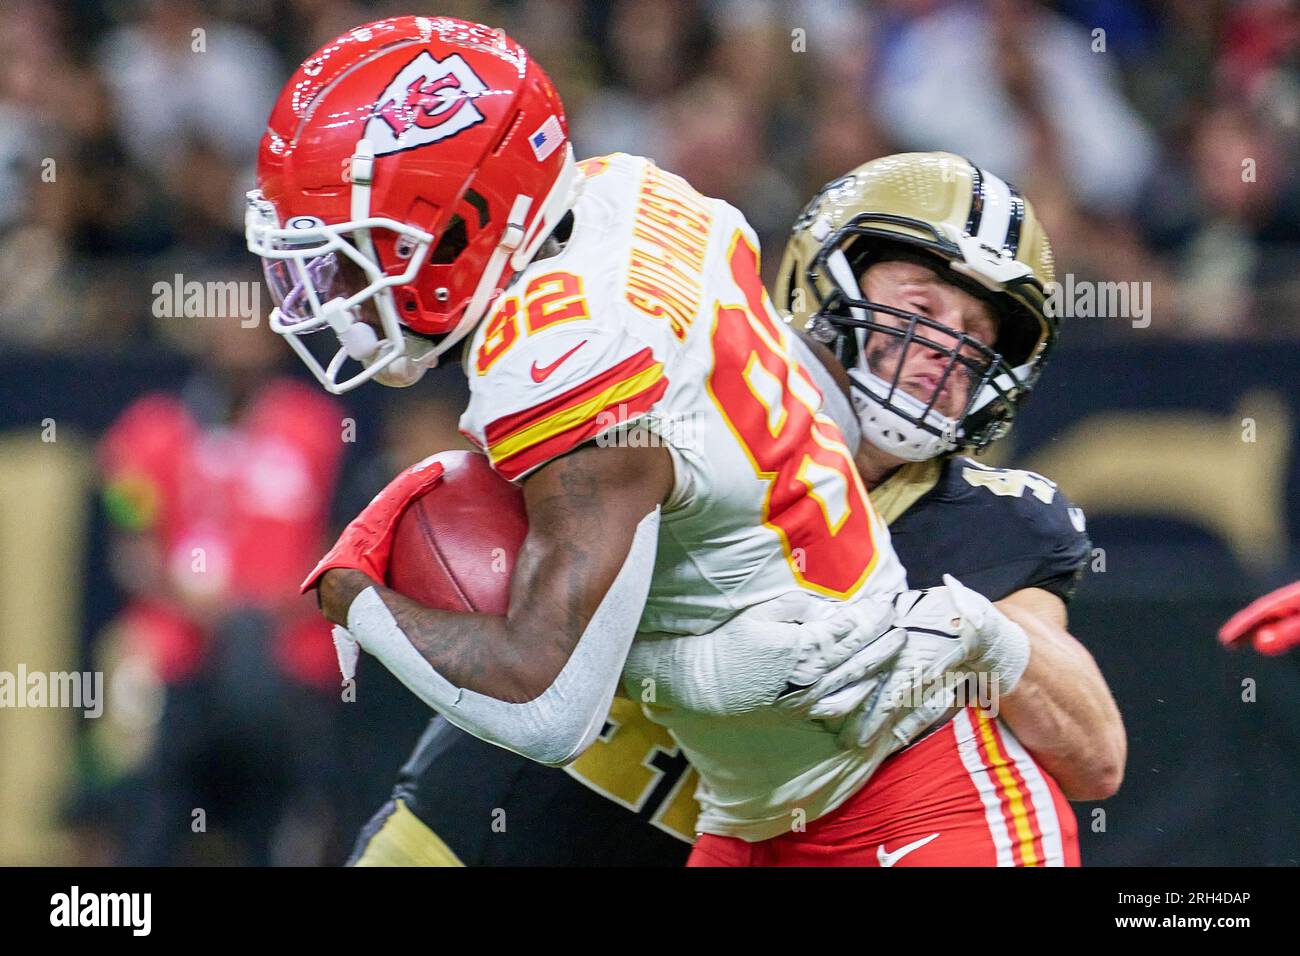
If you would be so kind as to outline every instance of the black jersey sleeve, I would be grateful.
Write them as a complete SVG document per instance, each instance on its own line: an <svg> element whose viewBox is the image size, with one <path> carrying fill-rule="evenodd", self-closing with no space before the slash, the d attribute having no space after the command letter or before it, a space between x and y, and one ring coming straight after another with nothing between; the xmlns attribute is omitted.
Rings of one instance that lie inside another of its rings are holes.
<svg viewBox="0 0 1300 956"><path fill-rule="evenodd" d="M943 573L949 573L995 602L1026 587L1041 587L1068 602L1074 593L1091 552L1082 511L1070 501L1053 481L1031 472L989 467L962 456L948 460L935 487L890 524L891 537L913 588L941 585Z"/></svg>
<svg viewBox="0 0 1300 956"><path fill-rule="evenodd" d="M1055 594L1068 604L1079 586L1091 554L1091 543L1086 531L1086 521L1083 511L1065 496L1058 488L1051 503L1045 505L1036 500L1022 504L1025 511L1034 510L1026 518L1038 541L1039 563L1028 576L1024 587L1038 587Z"/></svg>
<svg viewBox="0 0 1300 956"><path fill-rule="evenodd" d="M958 458L953 463L953 479L964 486L962 496L968 504L976 504L986 517L1000 542L989 548L989 556L1001 556L1005 563L1006 593L1029 587L1038 587L1055 594L1068 603L1075 593L1091 549L1084 514L1051 479L1029 471L983 466L968 458Z"/></svg>

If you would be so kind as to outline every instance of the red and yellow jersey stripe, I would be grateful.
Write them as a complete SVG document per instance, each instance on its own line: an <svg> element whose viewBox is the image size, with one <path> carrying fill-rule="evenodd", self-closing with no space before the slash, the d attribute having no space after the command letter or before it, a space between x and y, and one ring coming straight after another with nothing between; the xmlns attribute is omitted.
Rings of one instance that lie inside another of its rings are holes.
<svg viewBox="0 0 1300 956"><path fill-rule="evenodd" d="M962 757L983 802L991 836L996 849L997 865L1022 867L1078 865L1064 844L1062 826L1051 788L1033 759L1003 724L975 706L961 711L954 720L954 729Z"/></svg>
<svg viewBox="0 0 1300 956"><path fill-rule="evenodd" d="M494 468L506 479L517 480L543 464L608 430L645 414L666 392L668 383L663 364L655 360L650 348L645 348L583 383L529 409L499 418L485 427L486 451Z"/></svg>

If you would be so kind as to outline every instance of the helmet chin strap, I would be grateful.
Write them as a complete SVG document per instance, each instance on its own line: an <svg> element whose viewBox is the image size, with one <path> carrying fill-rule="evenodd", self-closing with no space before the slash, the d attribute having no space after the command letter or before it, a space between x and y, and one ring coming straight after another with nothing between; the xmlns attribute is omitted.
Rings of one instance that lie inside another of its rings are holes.
<svg viewBox="0 0 1300 956"><path fill-rule="evenodd" d="M851 396L864 438L880 450L907 461L924 461L958 448L959 427L957 422L932 410L926 411L926 404L898 389L894 389L890 401L937 430L938 434L920 426L884 403L892 385L865 369L865 357L862 365L847 371L852 383Z"/></svg>
<svg viewBox="0 0 1300 956"><path fill-rule="evenodd" d="M381 354L381 345L378 335L370 324L363 322L353 322L337 334L343 349L349 357L369 367L386 358L382 368L372 376L376 382L389 387L407 387L416 383L437 362L429 363L429 356L434 348L434 344L402 331L402 351L390 358Z"/></svg>
<svg viewBox="0 0 1300 956"><path fill-rule="evenodd" d="M375 381L388 387L403 388L413 385L421 379L429 369L437 366L437 354L433 343L404 332L403 337L405 347L403 354L393 361L382 371L375 376Z"/></svg>

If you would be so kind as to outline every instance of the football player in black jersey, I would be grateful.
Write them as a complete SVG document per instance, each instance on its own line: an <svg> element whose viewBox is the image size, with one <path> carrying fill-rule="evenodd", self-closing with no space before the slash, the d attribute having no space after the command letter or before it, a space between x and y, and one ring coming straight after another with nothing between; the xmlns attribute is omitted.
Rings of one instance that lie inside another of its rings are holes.
<svg viewBox="0 0 1300 956"><path fill-rule="evenodd" d="M905 154L871 161L825 187L798 218L783 261L774 301L793 319L809 349L804 355L846 440L858 442L857 466L889 528L912 589L941 585L946 572L995 602L1031 636L1031 663L1014 691L995 702L998 712L975 705L958 708L889 760L848 804L800 831L757 844L706 836L692 859L696 863L816 863L830 860L838 824L847 819L874 844L865 861L886 865L1070 865L1079 862L1075 823L1066 799L1101 799L1116 791L1122 774L1126 739L1117 709L1092 657L1067 631L1066 608L1090 554L1083 516L1049 479L1028 472L988 467L956 452L982 449L1005 433L1055 344L1056 321L1044 312L1045 287L1053 278L1051 249L1030 205L1000 179L950 154ZM576 762L552 769L483 742L435 717L403 770L392 798L363 830L351 862L357 865L682 865L693 838L695 776L665 729L645 719L635 703L618 697L602 736ZM982 269L964 268L982 256Z"/></svg>

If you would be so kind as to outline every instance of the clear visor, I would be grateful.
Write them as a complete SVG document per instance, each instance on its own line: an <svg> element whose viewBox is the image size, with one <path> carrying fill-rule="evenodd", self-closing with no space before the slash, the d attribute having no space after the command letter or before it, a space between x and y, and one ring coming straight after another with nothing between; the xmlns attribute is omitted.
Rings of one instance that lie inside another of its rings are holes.
<svg viewBox="0 0 1300 956"><path fill-rule="evenodd" d="M246 221L247 247L261 258L266 281L275 305L269 323L274 332L283 335L324 387L337 394L349 390L378 374L405 354L406 347L392 289L412 281L431 245L432 235L387 218L374 217L330 225L309 217L296 217L281 227L271 205L255 191L250 193ZM328 364L322 364L298 338L328 328L336 334L340 347ZM372 236L383 231L395 234L392 245L398 261L406 261L406 269L393 276L381 269ZM339 377L348 358L364 365L361 371L341 381Z"/></svg>
<svg viewBox="0 0 1300 956"><path fill-rule="evenodd" d="M301 269L297 259L262 259L263 271L273 301L286 319L298 321L311 318L315 313L312 307L312 292L318 303L341 296L346 298L362 290L341 280L337 255L333 252L307 259Z"/></svg>

